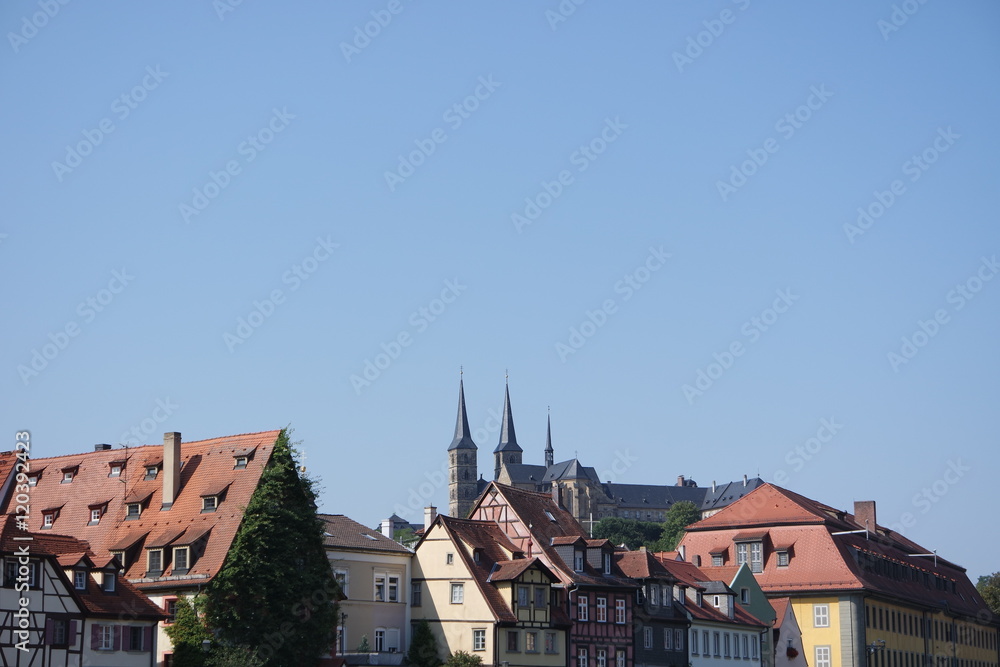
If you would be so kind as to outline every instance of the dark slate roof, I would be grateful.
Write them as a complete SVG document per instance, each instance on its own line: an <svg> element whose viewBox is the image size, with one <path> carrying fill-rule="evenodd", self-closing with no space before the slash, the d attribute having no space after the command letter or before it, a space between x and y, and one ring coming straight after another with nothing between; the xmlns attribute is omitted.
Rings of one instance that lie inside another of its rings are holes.
<svg viewBox="0 0 1000 667"><path fill-rule="evenodd" d="M706 510L725 507L746 495L764 483L764 480L757 478L748 479L745 484L742 480L716 486L714 493L709 487L704 489L704 499L699 509Z"/></svg>
<svg viewBox="0 0 1000 667"><path fill-rule="evenodd" d="M523 451L516 441L516 437L510 404L509 393L509 388L505 386L505 397L501 430L500 439L493 453L513 451L519 452Z"/></svg>
<svg viewBox="0 0 1000 667"><path fill-rule="evenodd" d="M551 441L551 420L550 415L547 419L547 430L545 452L553 452L553 449Z"/></svg>
<svg viewBox="0 0 1000 667"><path fill-rule="evenodd" d="M459 449L478 449L471 437L467 415L465 401L463 380L460 378L460 390L458 412L454 439L448 449L449 451Z"/></svg>
<svg viewBox="0 0 1000 667"><path fill-rule="evenodd" d="M546 470L545 466L525 464L505 464L512 483L517 484L540 484L545 476Z"/></svg>
<svg viewBox="0 0 1000 667"><path fill-rule="evenodd" d="M595 482L600 483L596 470L592 467L586 467L580 464L577 458L555 464L547 469L543 478L542 482L550 482L558 480L575 479L589 479Z"/></svg>
<svg viewBox="0 0 1000 667"><path fill-rule="evenodd" d="M410 554L411 550L378 532L339 514L317 514L324 523L324 546L328 548Z"/></svg>

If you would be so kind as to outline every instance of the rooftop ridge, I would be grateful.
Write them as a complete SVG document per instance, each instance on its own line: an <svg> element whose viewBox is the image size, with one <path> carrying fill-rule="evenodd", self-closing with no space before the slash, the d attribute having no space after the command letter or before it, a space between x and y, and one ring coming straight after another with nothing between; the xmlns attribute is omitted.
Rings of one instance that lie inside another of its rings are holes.
<svg viewBox="0 0 1000 667"><path fill-rule="evenodd" d="M163 443L147 444L125 447L114 447L110 450L96 450L31 458L31 461L51 460L73 458L98 454L107 455L114 452L135 451L147 448L163 448ZM184 447L199 445L239 437L275 434L276 438L282 429L273 429L265 431L226 435L194 441L182 441ZM0 451L0 455L7 454L14 454L13 450Z"/></svg>

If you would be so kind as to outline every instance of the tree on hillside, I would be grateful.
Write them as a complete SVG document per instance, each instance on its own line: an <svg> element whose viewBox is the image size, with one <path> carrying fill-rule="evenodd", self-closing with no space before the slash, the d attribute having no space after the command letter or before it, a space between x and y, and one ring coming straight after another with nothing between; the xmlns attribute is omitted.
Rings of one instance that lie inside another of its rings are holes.
<svg viewBox="0 0 1000 667"><path fill-rule="evenodd" d="M700 512L695 504L689 501L681 501L676 503L667 511L665 520L662 526L662 531L656 543L648 546L655 551L674 551L684 534L686 527L700 519Z"/></svg>
<svg viewBox="0 0 1000 667"><path fill-rule="evenodd" d="M333 646L340 593L323 546L323 525L316 513L315 495L311 481L299 476L287 429L281 431L258 485L245 510L244 517L222 568L208 587L205 608L209 626L217 631L219 644L234 650L246 649L267 667L296 667L313 664Z"/></svg>
<svg viewBox="0 0 1000 667"><path fill-rule="evenodd" d="M995 572L989 575L980 576L976 586L978 591L994 614L1000 616L1000 572Z"/></svg>
<svg viewBox="0 0 1000 667"><path fill-rule="evenodd" d="M421 620L415 627L407 657L407 661L411 667L439 667L441 661L439 657L436 639L427 620Z"/></svg>
<svg viewBox="0 0 1000 667"><path fill-rule="evenodd" d="M637 549L641 546L651 543L658 539L662 531L662 525L655 522L645 522L634 519L626 519L615 517L602 519L594 526L593 537L599 539L607 539L615 545L625 544L631 550Z"/></svg>
<svg viewBox="0 0 1000 667"><path fill-rule="evenodd" d="M175 615L173 623L165 627L165 631L169 638L173 647L173 664L177 667L203 667L206 663L206 655L203 645L204 640L211 641L213 637L198 612L197 603L185 597L179 597L176 602Z"/></svg>

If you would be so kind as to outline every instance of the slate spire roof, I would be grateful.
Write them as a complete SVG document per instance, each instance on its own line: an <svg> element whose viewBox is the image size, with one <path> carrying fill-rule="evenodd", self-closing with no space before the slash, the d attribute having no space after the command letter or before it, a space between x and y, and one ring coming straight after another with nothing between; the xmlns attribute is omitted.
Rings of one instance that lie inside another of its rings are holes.
<svg viewBox="0 0 1000 667"><path fill-rule="evenodd" d="M547 421L547 427L546 444L544 452L545 462L546 468L552 466L554 461L554 452L551 441L551 418L548 414Z"/></svg>
<svg viewBox="0 0 1000 667"><path fill-rule="evenodd" d="M502 452L523 452L522 448L517 443L513 420L511 411L509 395L509 387L505 384L505 400L504 404L500 440L493 453Z"/></svg>
<svg viewBox="0 0 1000 667"><path fill-rule="evenodd" d="M458 412L454 439L448 449L450 451L460 449L478 449L470 434L470 429L467 416L464 393L464 383L460 377L460 384Z"/></svg>

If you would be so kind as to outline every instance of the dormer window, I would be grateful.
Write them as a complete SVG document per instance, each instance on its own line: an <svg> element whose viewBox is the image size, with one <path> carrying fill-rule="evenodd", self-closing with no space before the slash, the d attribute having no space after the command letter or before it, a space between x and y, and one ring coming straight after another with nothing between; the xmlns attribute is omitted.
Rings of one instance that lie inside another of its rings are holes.
<svg viewBox="0 0 1000 667"><path fill-rule="evenodd" d="M78 569L74 571L74 588L77 590L86 590L87 584L87 574L86 570Z"/></svg>
<svg viewBox="0 0 1000 667"><path fill-rule="evenodd" d="M103 592L115 592L116 588L116 574L113 572L105 571L103 575L102 588Z"/></svg>
<svg viewBox="0 0 1000 667"><path fill-rule="evenodd" d="M163 549L149 549L147 552L147 575L158 576L163 572Z"/></svg>
<svg viewBox="0 0 1000 667"><path fill-rule="evenodd" d="M187 572L189 568L189 562L190 552L188 546L183 546L173 548L173 573L182 574Z"/></svg>
<svg viewBox="0 0 1000 667"><path fill-rule="evenodd" d="M48 512L43 514L43 521L42 528L50 528L53 526L55 519L55 512Z"/></svg>
<svg viewBox="0 0 1000 667"><path fill-rule="evenodd" d="M33 487L37 485L40 474L33 474L28 476L27 482L29 487Z"/></svg>
<svg viewBox="0 0 1000 667"><path fill-rule="evenodd" d="M125 520L135 520L141 517L141 503L127 503L127 507Z"/></svg>
<svg viewBox="0 0 1000 667"><path fill-rule="evenodd" d="M150 465L145 467L145 474L143 478L144 481L151 481L156 480L159 468L157 465Z"/></svg>
<svg viewBox="0 0 1000 667"><path fill-rule="evenodd" d="M92 508L90 511L90 525L94 525L99 524L100 520L102 516L102 508Z"/></svg>
<svg viewBox="0 0 1000 667"><path fill-rule="evenodd" d="M122 473L125 463L124 461L113 461L109 463L109 477L120 477Z"/></svg>
<svg viewBox="0 0 1000 667"><path fill-rule="evenodd" d="M703 595L702 591L696 591L696 603L698 607L702 606L703 602Z"/></svg>
<svg viewBox="0 0 1000 667"><path fill-rule="evenodd" d="M238 470L246 468L249 462L253 457L256 450L256 446L251 448L241 448L233 451L234 465L234 469Z"/></svg>
<svg viewBox="0 0 1000 667"><path fill-rule="evenodd" d="M788 567L789 563L789 554L788 550L780 550L776 551L777 563L777 567Z"/></svg>
<svg viewBox="0 0 1000 667"><path fill-rule="evenodd" d="M605 575L610 575L612 571L612 557L610 553L603 553L603 571Z"/></svg>
<svg viewBox="0 0 1000 667"><path fill-rule="evenodd" d="M248 456L236 456L235 459L234 469L246 469L248 462Z"/></svg>
<svg viewBox="0 0 1000 667"><path fill-rule="evenodd" d="M217 508L218 504L218 496L206 496L202 498L203 502L203 506L202 511L204 513L211 512L215 512Z"/></svg>
<svg viewBox="0 0 1000 667"><path fill-rule="evenodd" d="M584 552L581 550L574 550L574 571L578 572L582 572L584 569Z"/></svg>
<svg viewBox="0 0 1000 667"><path fill-rule="evenodd" d="M64 470L62 479L60 483L71 483L73 480L75 474L75 470Z"/></svg>

